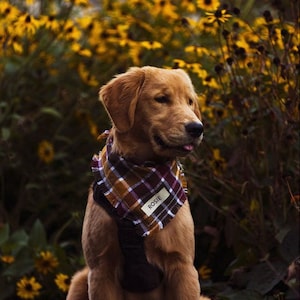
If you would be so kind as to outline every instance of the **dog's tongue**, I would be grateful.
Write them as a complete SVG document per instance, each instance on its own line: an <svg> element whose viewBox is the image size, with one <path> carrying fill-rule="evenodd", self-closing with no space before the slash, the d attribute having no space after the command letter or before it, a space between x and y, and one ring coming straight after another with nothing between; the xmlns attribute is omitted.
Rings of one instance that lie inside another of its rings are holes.
<svg viewBox="0 0 300 300"><path fill-rule="evenodd" d="M192 151L194 148L194 146L190 144L186 145L183 146L184 150L188 151Z"/></svg>

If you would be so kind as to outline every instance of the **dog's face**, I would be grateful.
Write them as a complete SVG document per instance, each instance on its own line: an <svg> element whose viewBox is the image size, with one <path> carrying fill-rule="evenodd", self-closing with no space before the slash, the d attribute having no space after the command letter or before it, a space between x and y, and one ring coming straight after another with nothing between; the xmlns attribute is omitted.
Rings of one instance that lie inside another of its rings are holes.
<svg viewBox="0 0 300 300"><path fill-rule="evenodd" d="M170 159L180 156L184 156L193 150L201 141L203 134L203 127L200 120L201 118L198 106L197 97L190 79L184 71L177 69L173 70L169 70L152 67L145 67L141 68L132 68L124 74L119 75L100 89L100 97L113 123L115 133L119 139L124 141L119 144L120 151L124 155L133 156L129 149L134 149L135 155L139 155L141 151L147 152L147 156L142 159L149 159L163 158Z"/></svg>

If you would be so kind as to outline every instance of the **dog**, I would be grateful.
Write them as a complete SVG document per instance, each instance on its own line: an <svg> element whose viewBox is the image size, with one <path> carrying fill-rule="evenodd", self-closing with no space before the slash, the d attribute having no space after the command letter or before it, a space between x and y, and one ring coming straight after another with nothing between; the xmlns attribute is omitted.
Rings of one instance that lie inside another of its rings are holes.
<svg viewBox="0 0 300 300"><path fill-rule="evenodd" d="M67 300L183 300L209 299L200 295L200 287L197 272L193 264L194 256L194 226L188 202L183 191L184 179L181 167L176 159L187 155L199 145L203 136L203 127L196 94L190 78L182 69L163 69L149 66L130 68L127 72L117 75L100 89L99 96L112 122L112 127L108 134L105 152L93 158L93 170L97 176L94 184L90 189L83 225L82 238L83 251L87 266L73 276L68 294ZM156 177L165 171L172 177L172 183L159 187L157 192L142 203L136 216L136 203L124 204L122 197L127 198L130 190L134 190L122 176L123 168L138 178L134 183L141 191L141 199L148 188L147 182L140 186L145 177L155 176L155 187L168 181L165 177ZM167 210L162 221L151 215L164 206ZM115 192L122 198L115 196L114 190L119 184L123 186ZM110 168L105 164L111 161L117 165ZM113 176L111 187L106 186ZM173 204L172 209L167 206L168 201ZM127 167L132 165L134 172ZM119 173L113 174L118 167ZM106 170L107 174L101 175Z"/></svg>

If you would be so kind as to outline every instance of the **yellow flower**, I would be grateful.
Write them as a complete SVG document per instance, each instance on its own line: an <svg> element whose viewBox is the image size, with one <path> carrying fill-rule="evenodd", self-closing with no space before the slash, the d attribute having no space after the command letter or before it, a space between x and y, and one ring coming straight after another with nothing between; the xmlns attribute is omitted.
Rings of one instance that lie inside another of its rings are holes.
<svg viewBox="0 0 300 300"><path fill-rule="evenodd" d="M82 56L84 56L88 57L92 56L92 52L88 49L86 49L82 48L82 45L76 42L74 42L73 44L72 42L71 48L73 51Z"/></svg>
<svg viewBox="0 0 300 300"><path fill-rule="evenodd" d="M131 59L133 63L133 65L139 66L141 63L141 45L137 42L131 41L129 44L130 48L129 46L128 54Z"/></svg>
<svg viewBox="0 0 300 300"><path fill-rule="evenodd" d="M69 289L70 284L70 280L69 276L61 273L60 273L56 275L55 282L59 289L63 291L63 292L67 292Z"/></svg>
<svg viewBox="0 0 300 300"><path fill-rule="evenodd" d="M183 60L179 59L175 59L173 60L174 64L174 67L177 68L186 68L184 67L188 64Z"/></svg>
<svg viewBox="0 0 300 300"><path fill-rule="evenodd" d="M193 45L192 45L185 47L184 51L187 53L196 54L196 55L201 57L205 55L209 56L210 54L211 56L211 53L207 48Z"/></svg>
<svg viewBox="0 0 300 300"><path fill-rule="evenodd" d="M17 296L18 296L23 299L34 299L37 295L38 297L40 293L39 290L43 287L36 281L37 280L33 277L30 278L24 277L18 281L17 284Z"/></svg>
<svg viewBox="0 0 300 300"><path fill-rule="evenodd" d="M176 12L177 9L175 5L174 6L170 0L154 0L154 6L152 10L152 13L155 15L160 15L168 19L174 19L172 20L179 18L179 16Z"/></svg>
<svg viewBox="0 0 300 300"><path fill-rule="evenodd" d="M214 174L217 176L221 175L222 171L224 171L226 168L226 163L225 159L221 156L220 151L219 149L213 149L213 157L211 165L213 169Z"/></svg>
<svg viewBox="0 0 300 300"><path fill-rule="evenodd" d="M46 274L54 270L58 265L59 264L57 258L49 251L42 251L39 256L36 260L35 262L35 266L38 271L39 272L45 275Z"/></svg>
<svg viewBox="0 0 300 300"><path fill-rule="evenodd" d="M219 28L218 24L217 22L211 23L208 22L207 18L200 18L200 19L197 23L197 30L201 32L206 33L213 35L217 35Z"/></svg>
<svg viewBox="0 0 300 300"><path fill-rule="evenodd" d="M182 0L180 3L181 6L187 11L192 13L196 11L196 6L193 1L189 0Z"/></svg>
<svg viewBox="0 0 300 300"><path fill-rule="evenodd" d="M48 141L44 140L40 142L38 146L38 155L41 161L42 161L48 164L52 162L54 158L54 149L53 144Z"/></svg>
<svg viewBox="0 0 300 300"><path fill-rule="evenodd" d="M212 23L217 22L218 24L223 23L225 23L231 17L230 13L229 15L225 9L222 10L216 10L214 13L206 12L207 17L207 21L208 23Z"/></svg>
<svg viewBox="0 0 300 300"><path fill-rule="evenodd" d="M60 37L64 40L65 39L69 41L76 41L80 39L82 34L81 32L76 25L75 22L69 19L68 19L65 23L63 30Z"/></svg>
<svg viewBox="0 0 300 300"><path fill-rule="evenodd" d="M258 201L259 200L253 199L252 199L250 203L250 212L253 213L259 210L260 209L260 205Z"/></svg>
<svg viewBox="0 0 300 300"><path fill-rule="evenodd" d="M31 15L27 13L23 14L16 20L14 24L15 28L15 33L19 36L23 36L25 32L26 33L29 35L34 35L42 23Z"/></svg>
<svg viewBox="0 0 300 300"><path fill-rule="evenodd" d="M64 0L68 3L74 3L72 4L77 5L88 6L89 4L89 0Z"/></svg>
<svg viewBox="0 0 300 300"><path fill-rule="evenodd" d="M214 89L220 89L220 85L217 83L216 79L211 76L207 76L203 81L203 85L206 86L207 86Z"/></svg>
<svg viewBox="0 0 300 300"><path fill-rule="evenodd" d="M198 7L203 10L208 11L212 11L217 10L220 5L220 4L219 0L198 0L197 3Z"/></svg>
<svg viewBox="0 0 300 300"><path fill-rule="evenodd" d="M200 279L205 280L210 279L212 271L213 270L209 268L205 265L202 265L198 270L199 275Z"/></svg>
<svg viewBox="0 0 300 300"><path fill-rule="evenodd" d="M3 16L3 19L2 21L1 19L1 23L4 19L4 21L9 22L12 20L15 20L18 16L20 12L16 7L12 5L7 2L1 2L0 5L0 20Z"/></svg>
<svg viewBox="0 0 300 300"><path fill-rule="evenodd" d="M141 44L141 46L149 50L157 49L162 48L162 47L161 43L160 43L156 41L152 42L153 41L143 41L139 44Z"/></svg>
<svg viewBox="0 0 300 300"><path fill-rule="evenodd" d="M15 258L11 255L2 255L1 257L0 255L0 260L5 263L10 264L14 262L15 260Z"/></svg>
<svg viewBox="0 0 300 300"><path fill-rule="evenodd" d="M95 122L89 118L88 121L88 123L91 135L95 137L97 139L99 135L98 127L97 126Z"/></svg>
<svg viewBox="0 0 300 300"><path fill-rule="evenodd" d="M85 83L91 86L98 86L99 84L96 78L92 75L90 73L86 68L84 64L80 63L78 67L78 71L80 76L84 83Z"/></svg>
<svg viewBox="0 0 300 300"><path fill-rule="evenodd" d="M59 32L60 28L60 24L58 20L56 19L54 15L48 15L46 16L41 16L41 24L46 28L56 33Z"/></svg>

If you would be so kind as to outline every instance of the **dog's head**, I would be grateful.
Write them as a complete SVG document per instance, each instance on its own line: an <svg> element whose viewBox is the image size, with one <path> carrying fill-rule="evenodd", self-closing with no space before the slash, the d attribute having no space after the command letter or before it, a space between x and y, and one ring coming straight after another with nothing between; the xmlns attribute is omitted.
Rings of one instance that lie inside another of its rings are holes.
<svg viewBox="0 0 300 300"><path fill-rule="evenodd" d="M203 134L203 126L200 120L201 118L198 106L197 96L195 92L189 76L182 70L178 69L163 69L147 66L141 68L135 67L131 68L125 73L118 75L107 84L100 89L99 95L113 123L113 132L116 142L115 150L124 156L138 161L151 160L172 159L178 156L184 156L192 151L201 141Z"/></svg>

